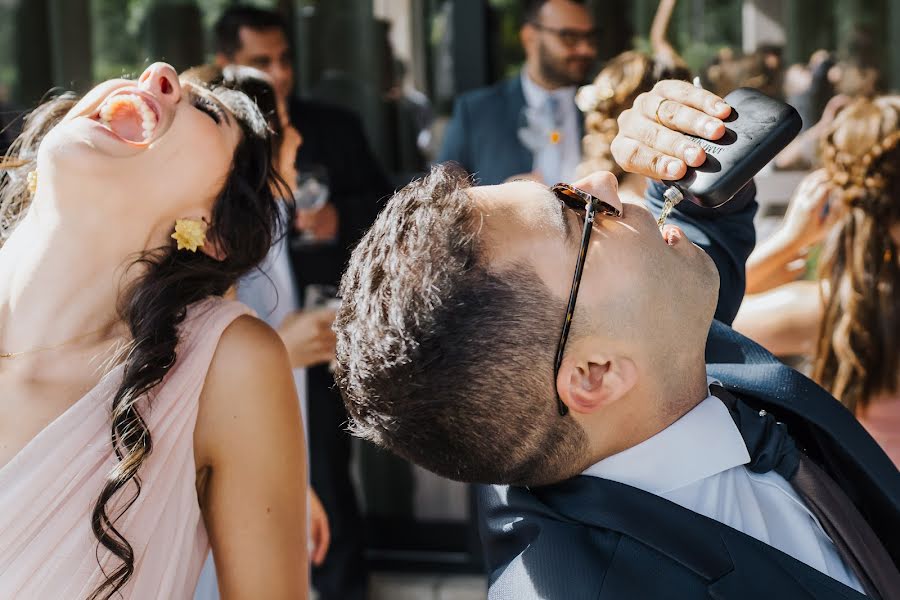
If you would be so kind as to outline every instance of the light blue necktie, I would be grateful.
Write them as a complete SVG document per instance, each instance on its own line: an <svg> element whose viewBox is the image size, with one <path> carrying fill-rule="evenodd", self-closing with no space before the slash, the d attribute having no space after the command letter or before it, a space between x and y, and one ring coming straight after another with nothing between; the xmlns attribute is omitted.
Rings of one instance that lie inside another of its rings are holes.
<svg viewBox="0 0 900 600"><path fill-rule="evenodd" d="M539 169L546 185L553 185L561 180L562 158L562 147L561 138L557 137L555 143L549 139L542 153ZM548 138L554 130L557 135L561 135L563 116L559 99L550 93L546 99L542 107L544 113L548 123L552 124L552 129L548 134Z"/></svg>

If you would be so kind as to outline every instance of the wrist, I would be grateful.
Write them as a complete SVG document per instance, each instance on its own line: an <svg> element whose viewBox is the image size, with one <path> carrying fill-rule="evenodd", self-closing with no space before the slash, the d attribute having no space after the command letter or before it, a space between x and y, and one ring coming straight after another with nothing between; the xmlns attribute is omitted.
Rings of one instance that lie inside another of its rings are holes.
<svg viewBox="0 0 900 600"><path fill-rule="evenodd" d="M780 228L778 228L765 243L765 246L771 249L771 253L775 253L782 254L786 253L791 254L800 254L803 249L806 245L802 237L793 232Z"/></svg>

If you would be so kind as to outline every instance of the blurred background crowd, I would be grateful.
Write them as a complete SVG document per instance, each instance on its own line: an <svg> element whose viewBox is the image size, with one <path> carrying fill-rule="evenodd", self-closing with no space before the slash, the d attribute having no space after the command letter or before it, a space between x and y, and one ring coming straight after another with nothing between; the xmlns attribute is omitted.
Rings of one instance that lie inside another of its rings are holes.
<svg viewBox="0 0 900 600"><path fill-rule="evenodd" d="M293 161L297 210L283 289L292 292L269 317L289 346L305 402L312 480L331 525L331 547L312 579L320 598L481 598L485 592L477 533L470 524L471 497L465 485L447 481L350 437L344 431L346 416L329 369L334 339L327 333L343 262L385 197L439 161L455 160L486 184L524 176L554 184L597 169L617 173L623 194L643 195L645 182L624 177L609 153L618 115L660 78L693 79L721 96L746 85L793 104L803 119L803 133L758 176L757 249L748 263L748 295L734 326L819 381L855 413L897 462L900 431L897 335L900 331L897 254L900 237L900 167L895 149L900 111L900 45L888 41L900 33L900 2L883 0L600 0L594 2L501 0L5 0L0 0L0 155L16 136L21 114L55 88L85 91L96 81L138 74L152 61L165 60L181 70L205 64L244 64L266 72L283 107L284 144Z"/></svg>

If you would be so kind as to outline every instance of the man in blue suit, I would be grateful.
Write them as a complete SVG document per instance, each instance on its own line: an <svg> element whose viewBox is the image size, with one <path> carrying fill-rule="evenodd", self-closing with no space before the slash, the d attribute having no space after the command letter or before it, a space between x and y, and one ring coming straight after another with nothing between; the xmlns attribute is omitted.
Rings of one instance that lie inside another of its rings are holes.
<svg viewBox="0 0 900 600"><path fill-rule="evenodd" d="M443 166L396 194L358 246L342 282L343 304L336 321L338 381L357 433L445 477L497 486L481 486L479 516L493 599L618 599L897 598L900 591L900 474L851 414L820 388L729 328L744 293L744 263L753 245L754 188L745 188L717 215L684 201L662 231L644 206L620 202L612 175L601 172L569 186L545 187L529 181L476 188ZM706 159L702 149L686 134L718 140L731 109L714 95L683 82L663 81L622 115L612 152L624 169L658 179L677 179ZM662 184L651 185L648 202L659 210Z"/></svg>
<svg viewBox="0 0 900 600"><path fill-rule="evenodd" d="M525 5L520 37L527 58L521 73L490 87L475 90L459 97L455 104L452 118L447 127L438 162L455 161L485 185L500 183L512 177L528 177L549 183L571 181L581 158L581 140L583 132L583 117L574 100L577 85L584 84L596 57L597 34L591 14L583 0L529 0Z"/></svg>

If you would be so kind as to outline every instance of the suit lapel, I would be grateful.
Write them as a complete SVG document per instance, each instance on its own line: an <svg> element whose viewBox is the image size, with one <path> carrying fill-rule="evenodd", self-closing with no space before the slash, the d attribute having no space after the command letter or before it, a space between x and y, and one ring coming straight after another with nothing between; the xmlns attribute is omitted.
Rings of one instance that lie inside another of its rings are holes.
<svg viewBox="0 0 900 600"><path fill-rule="evenodd" d="M650 547L707 580L711 597L724 600L738 598L805 598L840 597L857 600L865 597L848 587L784 553L726 525L647 492L618 482L587 476L580 476L555 485L530 490L539 500L566 519L585 525L614 531Z"/></svg>
<svg viewBox="0 0 900 600"><path fill-rule="evenodd" d="M787 600L831 598L843 598L849 600L863 600L864 595L781 552L735 530L722 526L721 537L735 565L735 569L708 585L709 596L717 600L732 600L736 598L765 598L769 600L783 599Z"/></svg>
<svg viewBox="0 0 900 600"><path fill-rule="evenodd" d="M887 456L859 423L845 408L811 380L781 363L763 348L718 322L714 322L709 335L707 349L707 374L720 380L726 388L751 402L764 406L779 419L787 423L792 434L807 454L824 467L856 505L879 536L896 564L900 565L900 537L886 532L900 531L900 473Z"/></svg>

